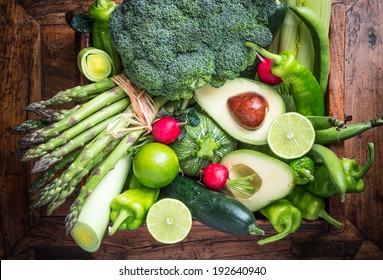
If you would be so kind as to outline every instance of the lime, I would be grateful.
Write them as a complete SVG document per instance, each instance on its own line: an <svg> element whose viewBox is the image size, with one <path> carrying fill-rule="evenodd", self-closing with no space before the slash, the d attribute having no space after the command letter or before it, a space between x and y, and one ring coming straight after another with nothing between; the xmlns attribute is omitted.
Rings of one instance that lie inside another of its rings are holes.
<svg viewBox="0 0 383 280"><path fill-rule="evenodd" d="M176 153L168 146L164 144L156 142L152 142L142 146L135 155L133 161L133 172L139 182L146 187L155 188L160 188L165 186L172 182L178 173L179 171L179 162Z"/></svg>
<svg viewBox="0 0 383 280"><path fill-rule="evenodd" d="M167 244L173 244L181 241L186 238L190 231L192 226L192 219L191 212L184 203L179 200L170 198L165 198L154 203L147 213L146 222L147 229L153 238L159 242Z"/></svg>
<svg viewBox="0 0 383 280"><path fill-rule="evenodd" d="M291 159L301 157L309 151L314 143L315 137L315 131L312 124L309 119L298 113L294 112L289 112L281 115L273 121L268 131L267 140L270 149L278 156L285 159Z"/></svg>

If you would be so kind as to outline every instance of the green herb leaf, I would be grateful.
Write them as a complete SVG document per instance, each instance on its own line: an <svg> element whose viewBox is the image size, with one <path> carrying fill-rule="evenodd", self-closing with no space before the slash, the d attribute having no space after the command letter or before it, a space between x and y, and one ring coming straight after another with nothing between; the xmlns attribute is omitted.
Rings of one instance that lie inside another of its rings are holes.
<svg viewBox="0 0 383 280"><path fill-rule="evenodd" d="M74 15L71 21L71 26L75 31L82 32L91 32L92 28L93 21L94 21L87 13L81 12L81 13Z"/></svg>

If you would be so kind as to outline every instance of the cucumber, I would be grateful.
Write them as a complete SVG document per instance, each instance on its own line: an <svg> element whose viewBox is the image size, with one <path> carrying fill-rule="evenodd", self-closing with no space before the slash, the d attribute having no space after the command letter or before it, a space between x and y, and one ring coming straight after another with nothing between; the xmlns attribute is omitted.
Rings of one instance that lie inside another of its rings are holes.
<svg viewBox="0 0 383 280"><path fill-rule="evenodd" d="M256 226L256 222L254 214L240 202L226 195L222 192L211 190L203 186L193 179L182 175L178 175L171 184L161 189L161 196L177 199L183 202L189 209L194 219L211 228L226 233L237 235L264 235L264 231Z"/></svg>

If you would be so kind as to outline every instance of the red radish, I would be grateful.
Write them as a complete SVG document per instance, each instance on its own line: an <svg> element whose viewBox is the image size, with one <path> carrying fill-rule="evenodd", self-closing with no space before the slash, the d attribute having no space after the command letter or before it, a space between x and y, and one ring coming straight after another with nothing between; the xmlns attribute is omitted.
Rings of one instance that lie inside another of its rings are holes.
<svg viewBox="0 0 383 280"><path fill-rule="evenodd" d="M181 133L181 129L180 125L177 120L172 117L168 116L163 116L152 124L152 136L154 137L155 141L165 144L170 144L176 140L180 134Z"/></svg>
<svg viewBox="0 0 383 280"><path fill-rule="evenodd" d="M281 78L273 74L271 70L271 67L274 61L268 58L263 58L259 56L259 57L261 61L258 66L257 69L259 79L264 83L274 86L279 84L282 82Z"/></svg>
<svg viewBox="0 0 383 280"><path fill-rule="evenodd" d="M217 163L212 163L207 165L202 172L202 180L206 187L218 191L226 189L224 188L229 188L238 192L246 196L251 196L255 191L253 180L257 174L251 174L247 176L236 179L229 179L229 171L225 165Z"/></svg>
<svg viewBox="0 0 383 280"><path fill-rule="evenodd" d="M202 175L202 179L205 185L209 188L215 190L222 190L226 188L226 184L229 177L229 173L228 169L224 165L216 163L212 163L212 164L207 165L203 171Z"/></svg>

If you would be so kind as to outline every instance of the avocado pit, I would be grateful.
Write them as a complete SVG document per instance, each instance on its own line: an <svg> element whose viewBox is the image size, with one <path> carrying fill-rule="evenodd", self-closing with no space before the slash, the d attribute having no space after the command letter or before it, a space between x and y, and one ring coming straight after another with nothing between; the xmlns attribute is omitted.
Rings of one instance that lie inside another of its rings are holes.
<svg viewBox="0 0 383 280"><path fill-rule="evenodd" d="M248 130L255 130L260 127L263 123L267 114L269 107L267 100L261 95L255 92L250 92L250 91L235 95L227 99L227 105L232 116L237 123L242 127Z"/></svg>

